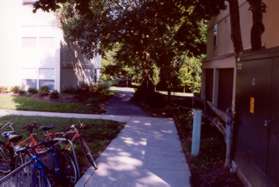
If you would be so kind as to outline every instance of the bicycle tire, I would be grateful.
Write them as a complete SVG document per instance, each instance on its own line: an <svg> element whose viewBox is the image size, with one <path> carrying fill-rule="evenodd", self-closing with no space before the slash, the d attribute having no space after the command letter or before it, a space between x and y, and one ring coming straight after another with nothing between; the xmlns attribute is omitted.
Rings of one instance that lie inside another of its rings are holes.
<svg viewBox="0 0 279 187"><path fill-rule="evenodd" d="M32 172L32 182L31 186L34 187L51 187L54 185L52 185L50 180L48 176L40 170L36 170Z"/></svg>
<svg viewBox="0 0 279 187"><path fill-rule="evenodd" d="M15 169L14 164L13 154L12 150L8 149L4 144L3 142L0 142L0 173L3 173L4 174L9 172L14 169Z"/></svg>
<svg viewBox="0 0 279 187"><path fill-rule="evenodd" d="M67 152L68 151L64 151L62 152L61 153L61 163L62 175L65 177L66 181L65 181L68 185L73 186L77 182L80 177L78 170L79 169L74 160L71 153Z"/></svg>
<svg viewBox="0 0 279 187"><path fill-rule="evenodd" d="M86 141L82 138L80 139L81 143L81 146L83 151L86 156L86 157L89 162L93 167L96 171L97 167L97 165L94 158L92 153Z"/></svg>

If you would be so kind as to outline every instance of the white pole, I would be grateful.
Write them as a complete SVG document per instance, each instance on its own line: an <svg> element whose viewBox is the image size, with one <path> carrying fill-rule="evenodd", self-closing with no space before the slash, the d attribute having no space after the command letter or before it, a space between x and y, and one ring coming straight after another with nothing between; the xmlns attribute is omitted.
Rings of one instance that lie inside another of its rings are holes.
<svg viewBox="0 0 279 187"><path fill-rule="evenodd" d="M194 156L198 156L200 148L200 144L201 132L202 111L198 109L193 109L193 125L192 138L192 142L191 155Z"/></svg>

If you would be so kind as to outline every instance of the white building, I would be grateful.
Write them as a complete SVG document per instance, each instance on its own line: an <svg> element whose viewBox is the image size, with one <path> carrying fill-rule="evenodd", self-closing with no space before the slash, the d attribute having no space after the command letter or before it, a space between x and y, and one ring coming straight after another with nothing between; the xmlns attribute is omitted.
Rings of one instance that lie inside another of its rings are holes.
<svg viewBox="0 0 279 187"><path fill-rule="evenodd" d="M1 66L0 71L0 86L8 87L18 85L26 89L30 87L39 88L43 86L47 86L51 89L59 91L75 87L82 83L91 84L99 80L101 56L88 60L75 50L69 48L63 39L63 32L59 26L59 22L54 13L49 13L38 10L36 14L32 13L33 8L32 3L36 0L0 0L0 21L1 25L0 34L0 62Z"/></svg>

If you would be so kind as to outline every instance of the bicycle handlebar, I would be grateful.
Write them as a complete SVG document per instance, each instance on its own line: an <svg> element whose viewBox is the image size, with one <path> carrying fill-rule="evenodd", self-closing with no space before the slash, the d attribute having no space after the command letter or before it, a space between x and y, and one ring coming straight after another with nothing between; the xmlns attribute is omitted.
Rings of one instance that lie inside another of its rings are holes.
<svg viewBox="0 0 279 187"><path fill-rule="evenodd" d="M2 130L6 128L7 127L9 127L12 131L16 131L15 130L13 126L13 123L10 121L7 122L3 125L2 125L0 129Z"/></svg>

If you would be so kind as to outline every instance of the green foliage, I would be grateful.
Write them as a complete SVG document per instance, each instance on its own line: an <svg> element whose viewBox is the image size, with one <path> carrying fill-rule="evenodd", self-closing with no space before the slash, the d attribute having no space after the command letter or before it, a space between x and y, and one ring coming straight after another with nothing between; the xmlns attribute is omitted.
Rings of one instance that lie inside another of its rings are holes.
<svg viewBox="0 0 279 187"><path fill-rule="evenodd" d="M25 95L26 95L26 91L22 89L20 89L18 93L18 94L22 96Z"/></svg>
<svg viewBox="0 0 279 187"><path fill-rule="evenodd" d="M49 88L46 86L42 86L44 87L40 87L38 92L41 97L46 96L49 94Z"/></svg>
<svg viewBox="0 0 279 187"><path fill-rule="evenodd" d="M94 111L83 103L70 103L50 102L45 100L41 100L30 97L22 96L13 96L1 95L0 98L0 104L1 102L0 108L3 109L19 110L36 111L42 111L57 112L84 113L99 112L96 106L96 111Z"/></svg>
<svg viewBox="0 0 279 187"><path fill-rule="evenodd" d="M20 87L19 86L15 86L11 88L11 92L15 94L18 94L20 90Z"/></svg>
<svg viewBox="0 0 279 187"><path fill-rule="evenodd" d="M52 91L51 91L49 95L50 99L58 99L60 95L58 91L56 90Z"/></svg>
<svg viewBox="0 0 279 187"><path fill-rule="evenodd" d="M192 93L198 93L200 92L201 82L201 72L202 74L201 66L201 59L192 57L191 58L187 57L183 57L184 62L180 69L179 70L179 74L178 78L180 82L180 86L188 88Z"/></svg>
<svg viewBox="0 0 279 187"><path fill-rule="evenodd" d="M167 0L127 1L119 0L113 1L87 0L83 1L73 0L63 0L49 1L41 0L34 4L36 8L40 8L44 10L58 10L66 40L78 46L85 55L91 57L98 53L104 54L110 51L108 60L109 62L104 70L105 74L104 79L111 79L110 75L130 77L134 79L151 79L159 73L153 75L154 64L160 69L160 78L169 88L178 83L177 77L179 66L176 59L182 55L193 56L199 56L205 52L205 47L206 37L205 33L207 20L213 15L218 14L220 9L225 7L223 0L197 0L187 1Z"/></svg>
<svg viewBox="0 0 279 187"><path fill-rule="evenodd" d="M0 87L0 93L7 93L9 89L6 87Z"/></svg>
<svg viewBox="0 0 279 187"><path fill-rule="evenodd" d="M152 81L154 85L157 85L159 83L160 79L160 70L157 65L154 64L152 68Z"/></svg>
<svg viewBox="0 0 279 187"><path fill-rule="evenodd" d="M27 92L32 95L39 93L37 92L39 91L35 88L28 88Z"/></svg>

